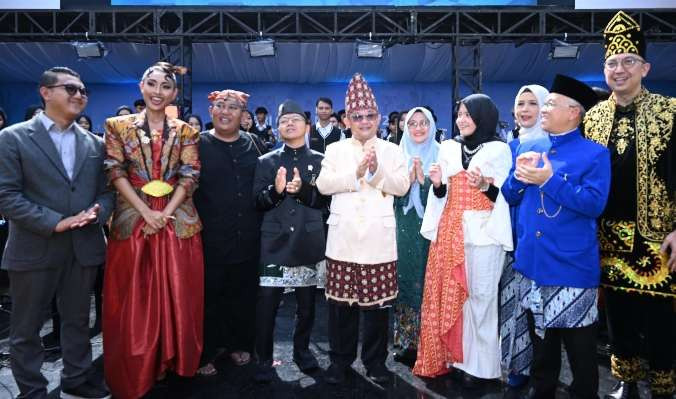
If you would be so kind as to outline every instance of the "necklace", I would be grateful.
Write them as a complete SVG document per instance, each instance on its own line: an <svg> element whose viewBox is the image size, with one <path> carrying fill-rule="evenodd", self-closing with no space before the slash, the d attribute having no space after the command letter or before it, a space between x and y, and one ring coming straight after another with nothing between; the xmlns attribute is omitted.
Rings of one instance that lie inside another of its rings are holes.
<svg viewBox="0 0 676 399"><path fill-rule="evenodd" d="M465 154L468 155L473 155L477 153L483 146L483 142L482 144L479 144L475 149L471 150L468 149L465 144L462 145L462 149Z"/></svg>
<svg viewBox="0 0 676 399"><path fill-rule="evenodd" d="M544 195L543 191L540 191L541 206L544 214L547 218L553 218L557 217L562 209L562 208L561 204L553 215L548 214L548 213L545 207L544 200Z"/></svg>

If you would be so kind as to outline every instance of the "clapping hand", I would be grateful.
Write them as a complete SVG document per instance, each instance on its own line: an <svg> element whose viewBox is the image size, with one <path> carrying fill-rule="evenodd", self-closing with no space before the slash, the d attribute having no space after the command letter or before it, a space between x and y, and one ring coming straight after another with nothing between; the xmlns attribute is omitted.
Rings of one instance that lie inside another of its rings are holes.
<svg viewBox="0 0 676 399"><path fill-rule="evenodd" d="M293 177L291 181L287 183L286 184L286 191L290 194L297 194L300 190L302 183L302 181L300 177L299 171L295 166L293 170L294 172Z"/></svg>
<svg viewBox="0 0 676 399"><path fill-rule="evenodd" d="M432 163L429 170L429 176L432 183L435 188L438 188L441 184L442 177L442 173L440 165L437 163Z"/></svg>
<svg viewBox="0 0 676 399"><path fill-rule="evenodd" d="M543 185L553 174L553 169L546 152L541 153L541 158L543 162L543 167L538 167L536 166L540 158L540 154L528 152L519 156L516 160L517 166L514 174L516 179L526 184Z"/></svg>
<svg viewBox="0 0 676 399"><path fill-rule="evenodd" d="M278 194L282 194L283 191L287 188L286 175L287 171L286 170L283 166L278 169L275 179L275 189Z"/></svg>

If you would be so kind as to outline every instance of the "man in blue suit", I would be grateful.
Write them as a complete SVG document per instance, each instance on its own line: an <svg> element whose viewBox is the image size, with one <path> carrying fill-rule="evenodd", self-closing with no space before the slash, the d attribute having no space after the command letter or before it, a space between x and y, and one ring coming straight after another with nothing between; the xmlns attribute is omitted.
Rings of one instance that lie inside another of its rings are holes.
<svg viewBox="0 0 676 399"><path fill-rule="evenodd" d="M561 341L565 345L573 376L570 392L574 398L597 398L598 384L598 371L595 356L596 351L597 289L600 279L600 266L596 219L603 212L609 192L610 178L610 161L607 149L582 137L579 127L585 112L596 103L596 97L592 89L577 80L557 74L542 111L542 127L549 135L518 146L516 161L501 191L511 205L521 204L517 222L518 245L514 270L518 271L520 306L527 314L534 353L533 363L531 367L532 398L554 398L560 369Z"/></svg>

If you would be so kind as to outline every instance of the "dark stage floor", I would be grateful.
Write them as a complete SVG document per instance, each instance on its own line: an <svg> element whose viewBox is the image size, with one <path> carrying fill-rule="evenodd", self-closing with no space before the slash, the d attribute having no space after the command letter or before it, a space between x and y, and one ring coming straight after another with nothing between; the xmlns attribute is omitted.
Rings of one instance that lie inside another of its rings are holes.
<svg viewBox="0 0 676 399"><path fill-rule="evenodd" d="M310 375L302 374L291 360L292 346L291 338L293 327L295 300L294 295L285 295L283 304L279 312L277 322L275 352L275 367L278 377L270 385L260 385L253 382L254 364L238 367L232 364L227 356L217 363L218 375L213 377L186 379L171 376L156 386L146 397L154 399L251 398L271 399L350 398L354 399L369 398L471 398L494 399L503 397L503 387L499 381L482 390L464 390L448 377L426 380L413 376L407 367L388 359L388 367L392 372L390 382L381 386L374 384L365 377L365 371L359 360L355 362L346 384L339 386L327 385L323 379L323 372L328 366L328 349L326 303L323 298L323 292L317 291L317 318L312 340L311 349L317 357L322 369ZM607 358L599 357L600 396L609 391L614 383L610 376ZM16 394L16 387L7 368L0 370L0 382L6 389L0 386L0 398L9 398ZM58 385L60 359L51 356L43 368L50 379L50 388ZM568 398L565 389L570 382L570 372L564 357L564 365L561 376L561 384L557 398ZM93 339L94 355L100 355L100 336ZM102 373L102 358L96 360L97 371ZM58 398L58 388L51 393L50 397ZM643 399L649 398L643 383Z"/></svg>

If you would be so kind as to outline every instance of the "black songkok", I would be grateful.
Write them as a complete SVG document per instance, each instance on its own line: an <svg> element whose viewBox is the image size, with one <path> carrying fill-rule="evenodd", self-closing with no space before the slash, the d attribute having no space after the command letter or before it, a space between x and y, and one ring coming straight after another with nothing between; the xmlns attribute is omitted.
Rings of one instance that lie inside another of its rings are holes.
<svg viewBox="0 0 676 399"><path fill-rule="evenodd" d="M306 123L308 120L303 110L299 104L292 100L286 100L281 104L280 104L277 115L277 121L282 116L288 114L297 114L305 119Z"/></svg>
<svg viewBox="0 0 676 399"><path fill-rule="evenodd" d="M595 92L586 84L577 80L567 76L557 74L550 89L550 93L557 93L575 100L581 104L585 111L587 111L591 108L598 102L598 98Z"/></svg>

